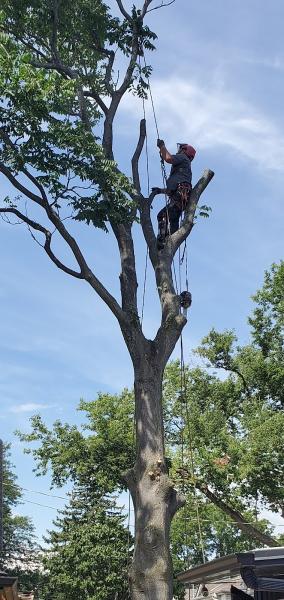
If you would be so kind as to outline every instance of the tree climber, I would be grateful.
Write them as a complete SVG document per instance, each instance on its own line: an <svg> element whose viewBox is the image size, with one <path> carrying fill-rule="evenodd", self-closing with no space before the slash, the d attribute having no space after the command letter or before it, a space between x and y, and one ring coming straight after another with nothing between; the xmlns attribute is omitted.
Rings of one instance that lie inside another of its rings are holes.
<svg viewBox="0 0 284 600"><path fill-rule="evenodd" d="M162 249L164 245L165 237L174 233L179 229L179 220L182 213L185 209L188 203L192 187L191 183L192 179L191 162L195 156L196 152L194 148L187 144L178 144L178 152L174 155L170 154L165 145L164 140L158 139L157 144L160 151L161 159L172 165L170 175L166 183L167 185L166 189L157 188L153 188L154 194L166 193L169 197L169 204L164 207L157 215L158 223L158 234L157 239L158 249Z"/></svg>

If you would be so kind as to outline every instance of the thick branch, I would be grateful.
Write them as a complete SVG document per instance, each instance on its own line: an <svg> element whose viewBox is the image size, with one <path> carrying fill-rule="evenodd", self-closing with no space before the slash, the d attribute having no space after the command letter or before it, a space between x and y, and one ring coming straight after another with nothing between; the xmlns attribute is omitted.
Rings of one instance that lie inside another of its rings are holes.
<svg viewBox="0 0 284 600"><path fill-rule="evenodd" d="M138 166L140 157L142 152L146 136L146 120L142 119L140 122L140 132L139 137L136 148L131 161L132 167L132 174L134 186L138 194L142 193L141 192L141 187L140 183L139 170Z"/></svg>
<svg viewBox="0 0 284 600"><path fill-rule="evenodd" d="M139 45L137 23L131 19L129 15L128 16L132 25L132 47L131 54L128 66L122 83L118 90L115 91L112 95L112 100L105 119L103 141L102 143L108 158L113 158L113 152L112 148L113 144L113 121L120 102L124 94L128 89L131 82L137 59L139 49ZM117 0L118 4L121 4L121 0Z"/></svg>
<svg viewBox="0 0 284 600"><path fill-rule="evenodd" d="M56 60L57 60L58 62L59 58L57 47L58 27L59 18L58 11L58 0L53 0L52 15L52 21L53 19L51 37L50 41L52 53Z"/></svg>
<svg viewBox="0 0 284 600"><path fill-rule="evenodd" d="M109 54L109 59L106 67L105 76L103 82L109 94L112 95L114 90L113 89L110 83L111 81L112 72L115 56L115 55L114 51L107 51Z"/></svg>
<svg viewBox="0 0 284 600"><path fill-rule="evenodd" d="M185 217L182 223L180 229L176 233L171 236L171 243L172 251L173 257L177 250L183 241L187 238L191 231L193 227L195 214L198 202L201 195L204 191L214 176L214 172L210 170L205 170L202 176L194 187L191 193L190 197L190 201L188 206L185 212Z"/></svg>
<svg viewBox="0 0 284 600"><path fill-rule="evenodd" d="M280 545L276 540L269 535L261 531L252 524L248 524L246 520L243 515L218 497L215 493L210 490L207 485L195 482L196 487L216 506L222 510L226 514L236 523L243 532L262 543L271 547Z"/></svg>
<svg viewBox="0 0 284 600"><path fill-rule="evenodd" d="M121 288L122 308L126 313L131 314L131 318L136 318L138 323L137 290L138 284L136 274L135 256L131 228L130 224L121 225L112 224L112 228L117 240L120 255L121 265L120 284Z"/></svg>
<svg viewBox="0 0 284 600"><path fill-rule="evenodd" d="M83 274L84 278L98 294L111 310L120 323L124 323L126 318L124 313L114 297L113 297L94 274L88 265L75 239L70 234L57 214L49 205L46 211L49 218L70 248Z"/></svg>
<svg viewBox="0 0 284 600"><path fill-rule="evenodd" d="M108 109L107 105L105 104L101 98L98 93L97 93L93 90L84 90L84 94L86 97L90 97L94 99L105 115L107 115Z"/></svg>
<svg viewBox="0 0 284 600"><path fill-rule="evenodd" d="M0 163L0 170L8 179L16 189L29 198L44 209L48 217L67 244L72 252L82 273L82 278L84 278L98 294L107 305L116 317L120 323L125 323L126 316L119 305L116 300L96 277L88 265L75 239L71 236L58 215L49 204L49 203L33 193L27 188L19 182L6 166ZM25 222L25 214L20 217ZM7 212L6 208L0 210L3 212ZM72 276L78 276L73 271ZM45 234L44 228L40 230ZM45 251L49 250L48 244Z"/></svg>
<svg viewBox="0 0 284 600"><path fill-rule="evenodd" d="M39 196L34 193L25 186L19 182L16 178L11 172L4 164L0 162L0 172L2 172L12 184L15 188L34 202L39 205L43 207L44 205L44 200Z"/></svg>
<svg viewBox="0 0 284 600"><path fill-rule="evenodd" d="M145 0L144 3L144 4L141 11L141 18L143 19L145 16L148 10L148 8L152 2L154 0Z"/></svg>
<svg viewBox="0 0 284 600"><path fill-rule="evenodd" d="M142 197L139 172L139 161L146 137L146 122L144 118L140 122L140 130L139 137L135 151L132 158L132 173L134 186L138 194L138 200L142 229L146 243L149 249L150 257L153 267L157 264L157 254L156 239L151 221L150 212L151 204L156 192L152 192L149 198Z"/></svg>
<svg viewBox="0 0 284 600"><path fill-rule="evenodd" d="M114 90L110 84L112 72L115 56L115 52L112 50L110 50L101 46L97 35L95 31L94 30L93 35L93 36L95 44L95 48L96 52L97 52L108 58L108 61L106 66L105 75L103 82L109 94L112 95Z"/></svg>

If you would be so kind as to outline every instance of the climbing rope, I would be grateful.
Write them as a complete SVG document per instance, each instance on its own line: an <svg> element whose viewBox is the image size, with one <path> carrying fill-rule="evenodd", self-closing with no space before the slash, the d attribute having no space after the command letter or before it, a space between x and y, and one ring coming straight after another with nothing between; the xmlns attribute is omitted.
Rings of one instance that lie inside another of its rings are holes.
<svg viewBox="0 0 284 600"><path fill-rule="evenodd" d="M147 184L147 192L149 198L150 192L150 186L149 163L149 157L148 140L146 120L145 100L142 96L143 116L145 123L145 142L146 162ZM144 275L143 288L142 301L142 305L140 322L141 328L143 324L144 315L145 299L146 291L147 273L148 267L149 249L147 244L145 262ZM140 64L140 56L139 58L139 66Z"/></svg>
<svg viewBox="0 0 284 600"><path fill-rule="evenodd" d="M130 490L128 490L128 509L127 528L128 532L127 539L127 572L129 572L130 562L130 558L131 536L130 526L131 512L131 497ZM132 460L134 463L135 455L135 451L134 453L135 445L135 436L136 422L135 415L134 413L132 432Z"/></svg>
<svg viewBox="0 0 284 600"><path fill-rule="evenodd" d="M199 542L202 555L203 563L206 562L203 538L201 524L198 499L196 489L196 480L194 460L193 449L192 436L190 424L189 409L188 404L187 393L187 389L186 372L184 359L183 338L181 333L180 344L180 373L181 401L185 408L185 426L187 430L188 436L189 454L190 466L191 478L193 485L194 495L194 499L196 514L198 528ZM182 464L182 472L184 478L184 464ZM183 453L182 458L183 460Z"/></svg>
<svg viewBox="0 0 284 600"><path fill-rule="evenodd" d="M181 396L185 409L185 425L181 431L181 454L183 478L183 490L185 490L184 471L184 431L186 427L188 435L189 455L191 475L194 492L194 498L198 528L199 542L203 560L205 563L205 555L198 501L196 490L196 481L191 430L190 423L187 393L186 377L183 344L183 338L181 333L180 344L180 380ZM188 265L187 244L185 239L182 255L180 247L178 260L179 268L179 281L176 274L175 262L173 259L173 272L176 295L180 295L182 291L181 269L185 259L185 268L186 288L187 292L189 291L188 274ZM145 56L143 51L144 65L154 121L158 140L160 137L158 123L149 77L147 75L147 66ZM144 315L147 274L149 250L147 245L145 263L143 289L141 318L140 321L142 327ZM149 152L147 130L146 126L145 144L146 160L147 186L148 198L150 194L149 157ZM189 556L188 533L187 520L185 516L186 561L189 566ZM163 186L166 190L166 185L167 175L164 161L161 157L161 170ZM129 561L130 539L130 514L131 498L129 492L128 523L128 559ZM168 194L165 194L166 201L167 221L167 225L170 235L169 202ZM145 98L142 97L143 113L143 117L146 124ZM133 450L134 448L134 438L135 434L133 428ZM140 56L139 58L139 65L141 70Z"/></svg>

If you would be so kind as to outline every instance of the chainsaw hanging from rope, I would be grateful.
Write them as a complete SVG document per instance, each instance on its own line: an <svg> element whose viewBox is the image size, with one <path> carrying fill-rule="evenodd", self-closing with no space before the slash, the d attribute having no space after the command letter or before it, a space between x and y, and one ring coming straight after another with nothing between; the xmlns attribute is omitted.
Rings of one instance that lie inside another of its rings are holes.
<svg viewBox="0 0 284 600"><path fill-rule="evenodd" d="M187 143L178 143L178 150L176 154L171 154L167 149L163 140L158 138L157 143L160 153L164 188L153 187L152 190L155 194L166 194L166 206L157 214L158 224L158 229L157 244L158 250L162 250L167 236L174 234L179 229L179 223L182 213L186 208L188 204L192 187L192 178L191 163L195 156L196 152L194 148ZM166 178L164 162L171 164L170 176Z"/></svg>

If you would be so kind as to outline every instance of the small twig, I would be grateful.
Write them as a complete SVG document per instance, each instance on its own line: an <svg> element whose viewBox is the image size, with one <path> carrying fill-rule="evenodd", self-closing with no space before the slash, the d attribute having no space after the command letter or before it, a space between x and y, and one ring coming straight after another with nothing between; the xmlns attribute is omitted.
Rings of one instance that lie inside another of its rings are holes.
<svg viewBox="0 0 284 600"><path fill-rule="evenodd" d="M175 2L177 0L171 0L171 1L165 4L163 1L162 4L161 4L146 11L147 14L152 11L157 10L161 8L169 6Z"/></svg>
<svg viewBox="0 0 284 600"><path fill-rule="evenodd" d="M42 248L44 248L44 244L41 243L36 237L33 233L30 225L29 222L27 222L27 226L30 234L33 240ZM27 202L25 202L25 213L28 221L27 207Z"/></svg>

